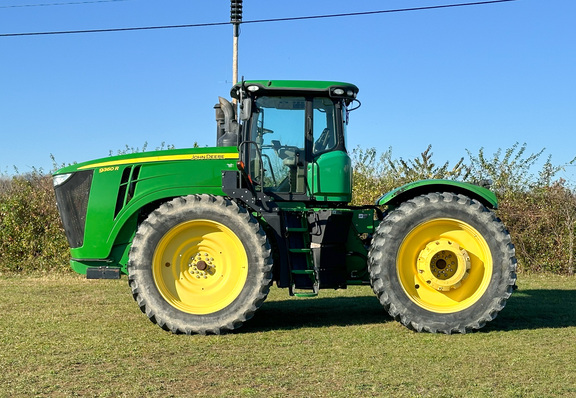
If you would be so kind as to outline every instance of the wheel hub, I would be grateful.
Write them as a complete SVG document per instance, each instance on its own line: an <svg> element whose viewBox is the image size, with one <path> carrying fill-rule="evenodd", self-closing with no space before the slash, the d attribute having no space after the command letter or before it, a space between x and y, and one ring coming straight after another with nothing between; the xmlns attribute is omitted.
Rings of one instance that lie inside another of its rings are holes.
<svg viewBox="0 0 576 398"><path fill-rule="evenodd" d="M198 279L206 279L216 273L216 266L214 263L214 258L208 253L198 253L192 257L188 265L190 274L194 277Z"/></svg>
<svg viewBox="0 0 576 398"><path fill-rule="evenodd" d="M470 258L466 250L460 248L458 244L446 239L441 239L428 243L426 246L419 254L417 262L417 266L419 278L426 284L438 291L449 291L459 288L464 280L468 277L471 264Z"/></svg>

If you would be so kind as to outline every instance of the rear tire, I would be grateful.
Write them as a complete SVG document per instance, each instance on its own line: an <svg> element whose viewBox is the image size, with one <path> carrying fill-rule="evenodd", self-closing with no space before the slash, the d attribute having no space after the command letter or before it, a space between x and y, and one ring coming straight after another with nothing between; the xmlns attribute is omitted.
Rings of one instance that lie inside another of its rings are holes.
<svg viewBox="0 0 576 398"><path fill-rule="evenodd" d="M368 260L372 286L381 303L392 316L410 329L435 333L439 332L449 334L456 332L463 333L480 328L493 319L503 308L514 287L516 279L516 265L515 252L508 233L500 220L480 203L465 196L451 193L431 193L407 201L389 214L378 227L373 239Z"/></svg>
<svg viewBox="0 0 576 398"><path fill-rule="evenodd" d="M193 195L177 198L159 207L140 225L131 247L128 266L129 282L135 300L150 320L166 330L176 333L194 334L220 333L238 328L255 313L267 297L272 279L272 263L270 247L266 236L258 222L252 215L232 201L221 197L205 195Z"/></svg>

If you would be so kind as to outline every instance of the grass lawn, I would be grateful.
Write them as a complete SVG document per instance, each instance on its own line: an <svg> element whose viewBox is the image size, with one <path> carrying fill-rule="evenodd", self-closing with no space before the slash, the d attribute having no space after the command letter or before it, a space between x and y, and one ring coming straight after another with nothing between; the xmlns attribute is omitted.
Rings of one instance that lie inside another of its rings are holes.
<svg viewBox="0 0 576 398"><path fill-rule="evenodd" d="M520 275L519 287L497 319L478 332L451 336L413 333L388 317L368 287L354 287L340 291L321 291L320 297L307 299L289 298L287 290L273 288L267 300L252 320L235 333L219 336L182 336L163 331L142 314L133 300L126 280L88 280L76 275L0 277L0 397L52 396L137 397L172 397L190 396L213 397L388 397L576 397L576 277Z"/></svg>

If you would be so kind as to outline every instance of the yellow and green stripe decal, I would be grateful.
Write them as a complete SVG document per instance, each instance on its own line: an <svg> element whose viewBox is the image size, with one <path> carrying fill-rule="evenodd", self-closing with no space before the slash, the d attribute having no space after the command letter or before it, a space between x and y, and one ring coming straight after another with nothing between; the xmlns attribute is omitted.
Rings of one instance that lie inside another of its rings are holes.
<svg viewBox="0 0 576 398"><path fill-rule="evenodd" d="M121 165L137 163L151 163L155 162L178 161L201 160L227 160L231 159L236 160L240 157L238 153L198 153L196 154L182 154L174 155L154 156L130 158L118 160L113 160L90 164L78 168L79 170L83 169L112 167Z"/></svg>

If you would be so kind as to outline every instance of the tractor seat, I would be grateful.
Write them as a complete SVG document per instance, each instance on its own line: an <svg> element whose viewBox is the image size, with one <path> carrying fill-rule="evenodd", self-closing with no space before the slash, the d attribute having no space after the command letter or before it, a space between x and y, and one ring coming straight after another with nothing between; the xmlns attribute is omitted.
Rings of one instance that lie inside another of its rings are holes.
<svg viewBox="0 0 576 398"><path fill-rule="evenodd" d="M296 149L282 149L279 151L279 155L282 160L284 165L290 167L295 167L297 166L298 152Z"/></svg>

